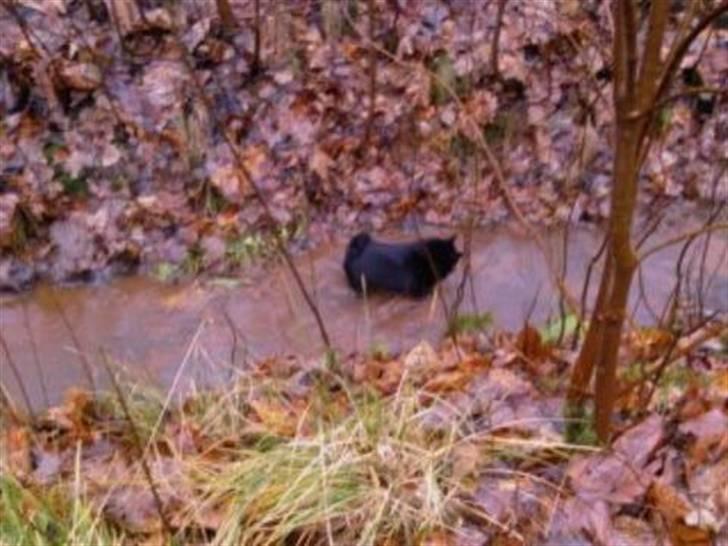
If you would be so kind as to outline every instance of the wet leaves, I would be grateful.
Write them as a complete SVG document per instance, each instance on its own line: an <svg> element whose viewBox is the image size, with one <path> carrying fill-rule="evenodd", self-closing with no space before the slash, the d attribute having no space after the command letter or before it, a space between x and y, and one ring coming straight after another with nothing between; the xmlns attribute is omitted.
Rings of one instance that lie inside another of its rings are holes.
<svg viewBox="0 0 728 546"><path fill-rule="evenodd" d="M691 396L704 399L703 412L651 415L621 433L609 450L571 446L561 442L560 400L538 389L539 372L521 365L520 354L509 341L498 343L515 351L509 356L483 352L476 340L463 335L457 345L449 340L436 348L425 341L403 355L354 356L341 362L342 377L295 357L274 357L259 362L223 391L200 393L169 409L154 437L148 437L145 454L165 512L179 532L222 536L230 531L237 504L230 500L238 484L253 493L244 517L264 518L268 510L281 510L276 500L286 487L325 487L329 478L309 469L322 463L338 476L329 485L353 503L357 486L393 491L419 510L441 509L440 502L454 502L443 522L418 535L417 544L463 544L540 542L557 544L581 536L584 544L611 544L621 542L657 543L666 536L676 544L707 544L725 529L724 515L728 502L723 486L728 468L725 408L711 402L710 386L693 387ZM34 426L9 420L2 437L2 468L27 486L50 490L83 483L84 499L102 519L125 534L124 544L156 543L163 535L158 510L139 463L124 416L80 391L70 391L63 404L48 411ZM265 480L265 489L257 489L255 476L242 471L250 463L260 477L291 475L284 483ZM147 419L143 399L129 397L135 419L157 421L156 413ZM221 479L231 494L214 495L207 488ZM356 464L355 459L374 457L368 470ZM323 494L306 489L307 503ZM333 517L332 533L346 533ZM394 536L391 544L413 543ZM715 362L716 375L726 364ZM427 459L442 461L433 467ZM442 495L452 486L452 496Z"/></svg>
<svg viewBox="0 0 728 546"><path fill-rule="evenodd" d="M9 189L0 194L0 245L5 247L15 206L31 211L38 225L21 244L38 268L61 280L87 269L101 270L132 238L148 250L137 254L140 264L182 263L188 251L203 237L243 236L264 226L262 212L221 136L225 132L233 139L255 181L272 203L276 220L294 229L304 209L312 238L355 226L382 229L416 219L450 227L468 218L485 225L504 218L507 211L492 185L493 169L478 157L482 138L499 154L517 202L528 219L545 225L565 220L571 200L578 199L574 219L600 219L606 211L611 153L603 136L612 128L609 81L596 67L609 66L609 11L563 0L552 6L508 1L499 40L498 78L492 72L493 24L498 1L481 9L474 4L435 4L417 9L404 8L401 2L374 2L384 29L374 37L377 54L374 120L367 143L370 79L367 17L329 2L281 11L275 3L261 3L261 71L251 74L253 39L248 29L223 37L213 15L215 7L203 10L188 0L171 7L116 0L105 3L92 0L73 10L27 0L20 14L34 31L30 41L11 16L0 20L0 34L7 37L0 51L11 67L0 83L0 95L10 97L0 152L3 164L12 165ZM665 107L665 139L646 167L648 193L699 199L714 195L714 158L719 156L721 115L696 116L690 98ZM113 198L120 211L79 245L77 260L47 250L54 224L65 224L74 213L82 226ZM706 47L688 51L688 59L700 62L700 77L705 86L719 85L721 50L706 38ZM212 187L220 194L216 209L229 220L211 225L200 222L200 187ZM138 210L138 199L165 195L173 199L175 206ZM159 229L187 225L196 237L160 236ZM223 259L203 259L203 266L218 272L234 265ZM48 142L61 139L64 153L44 155ZM5 277L15 269L0 267Z"/></svg>
<svg viewBox="0 0 728 546"><path fill-rule="evenodd" d="M586 502L600 500L626 504L633 502L645 494L651 483L650 474L646 468L651 461L652 452L664 439L664 421L658 416L652 416L627 432L615 442L612 454L599 454L573 462L567 472L572 486Z"/></svg>
<svg viewBox="0 0 728 546"><path fill-rule="evenodd" d="M99 88L102 83L102 75L100 69L95 65L91 63L84 63L62 62L55 67L57 77L59 78L61 84L65 87L75 91L80 91L91 92Z"/></svg>
<svg viewBox="0 0 728 546"><path fill-rule="evenodd" d="M612 130L608 69L611 61L603 28L609 28L608 6L583 7L580 2L508 2L500 39L499 79L489 73L494 1L485 8L460 2L434 3L415 10L401 2L374 2L382 20L393 21L377 65L374 118L366 116L370 81L366 18L342 11L337 1L280 11L278 3L263 3L262 72L250 73L250 29L223 38L210 15L190 1L160 8L126 0L107 1L113 25L94 12L94 0L71 7L61 3L20 0L21 15L34 32L24 32L10 16L0 19L3 58L0 195L0 286L22 286L33 277L8 255L28 255L59 280L82 277L121 255L176 266L223 268L231 253L225 243L265 226L251 183L255 183L270 201L275 220L295 233L302 210L310 223L341 230L360 226L379 229L414 219L449 227L474 216L482 225L503 218L506 208L495 190L492 167L479 160L478 145L483 138L504 161L516 201L530 220L543 224L563 221L571 213L565 202L577 196L576 219L605 217L612 157L608 144L599 139ZM200 488L204 476L282 446L307 449L317 432L366 408L386 424L412 391L417 411L398 426L422 422L416 438L365 436L353 454L377 454L377 464L356 467L386 500L392 491L405 491L421 508L456 499L459 510L439 513L413 543L393 533L378 544L476 544L641 543L708 544L726 530L728 454L725 359L713 358L707 384L673 385L661 408L621 434L610 450L584 451L557 442L562 425L557 398L542 393L542 377L559 367L548 336L527 325L514 340L486 354L467 336L436 349L424 342L406 354L351 358L342 364L343 379L297 359L269 358L218 398L201 396L171 411L145 449L164 507L179 529L215 533L244 516L270 508L276 491L235 513L228 497L208 505ZM28 490L58 487L77 500L83 483L96 511L134 544L161 544L164 540L155 503L129 442L129 424L77 390L35 424L3 421L0 468ZM664 106L660 149L647 161L645 198L725 198L715 175L724 129L724 111L700 112L688 99ZM720 85L724 67L720 28L687 53L706 85ZM664 330L637 330L628 347L636 360L652 360L674 341ZM322 537L357 523L355 516L336 514L320 529L295 529L290 540ZM252 180L244 177L221 134L231 137ZM171 310L198 303L195 293L165 303ZM395 471L412 445L421 450L407 460L402 484ZM314 461L334 467L337 444ZM442 474L467 491L449 496ZM435 453L443 468L417 466ZM467 533L462 522L477 522L477 533ZM374 397L375 410L358 402ZM363 141L371 121L373 137Z"/></svg>
<svg viewBox="0 0 728 546"><path fill-rule="evenodd" d="M4 455L3 462L14 475L22 477L28 475L32 469L31 449L32 445L31 440L31 432L28 427L17 424L11 424L8 426L4 426L2 444L0 448Z"/></svg>

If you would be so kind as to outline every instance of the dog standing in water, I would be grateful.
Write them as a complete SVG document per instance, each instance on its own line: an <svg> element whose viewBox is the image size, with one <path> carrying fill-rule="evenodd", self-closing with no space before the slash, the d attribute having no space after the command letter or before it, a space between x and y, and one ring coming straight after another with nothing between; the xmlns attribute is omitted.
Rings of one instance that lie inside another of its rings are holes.
<svg viewBox="0 0 728 546"><path fill-rule="evenodd" d="M356 293L382 291L417 298L423 297L430 293L436 284L452 272L462 254L455 247L455 236L448 238L432 238L406 243L387 243L374 240L368 233L362 232L353 237L347 247L344 263L344 268L349 284Z"/></svg>

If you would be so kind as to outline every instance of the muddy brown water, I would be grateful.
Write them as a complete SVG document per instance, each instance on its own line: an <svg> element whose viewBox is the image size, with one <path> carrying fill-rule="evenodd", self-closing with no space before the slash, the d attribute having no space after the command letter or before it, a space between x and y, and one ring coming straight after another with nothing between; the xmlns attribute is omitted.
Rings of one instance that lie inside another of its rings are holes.
<svg viewBox="0 0 728 546"><path fill-rule="evenodd" d="M323 347L316 324L286 267L280 266L252 276L241 275L239 285L222 284L209 281L170 285L140 276L119 279L107 285L67 287L42 285L25 294L0 297L0 327L35 409L58 402L68 387L87 384L78 353L56 306L60 303L90 363L98 362L101 347L137 381L167 387L226 380L232 368L266 356L292 354L305 358L319 356ZM341 266L345 242L322 247L295 260L319 308L334 345L345 352L386 348L393 352L405 350L422 339L437 340L443 333L445 326L443 306L433 298L420 301L380 296L364 301L348 289ZM518 329L530 311L533 323L555 316L558 300L542 256L533 240L509 228L474 234L472 249L472 280L466 287L463 309L492 312L497 328ZM649 307L660 311L672 290L679 247L671 247L652 256L643 265L643 286L649 308L639 296L639 287L636 282L632 303L638 322L653 322ZM728 313L728 236L713 236L706 256L705 306ZM601 241L598 231L581 228L571 234L567 257L568 285L578 294L586 267ZM18 384L4 354L0 354L0 380L18 400ZM442 285L445 300L453 301L462 273L462 265ZM554 259L559 260L562 234L549 234ZM95 366L96 381L103 385L105 372ZM652 240L669 237L669 232ZM697 251L692 263L701 258Z"/></svg>

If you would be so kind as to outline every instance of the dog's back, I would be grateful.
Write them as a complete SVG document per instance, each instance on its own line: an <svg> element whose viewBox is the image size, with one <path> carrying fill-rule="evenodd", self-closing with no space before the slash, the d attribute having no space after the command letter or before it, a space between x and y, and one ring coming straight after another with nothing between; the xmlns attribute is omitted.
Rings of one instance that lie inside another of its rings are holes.
<svg viewBox="0 0 728 546"><path fill-rule="evenodd" d="M357 293L382 291L416 297L422 297L429 293L437 282L447 276L455 266L460 256L454 245L454 237L450 239L430 239L408 243L387 243L375 241L367 233L360 233L351 240L347 248L344 264L344 268L350 285Z"/></svg>

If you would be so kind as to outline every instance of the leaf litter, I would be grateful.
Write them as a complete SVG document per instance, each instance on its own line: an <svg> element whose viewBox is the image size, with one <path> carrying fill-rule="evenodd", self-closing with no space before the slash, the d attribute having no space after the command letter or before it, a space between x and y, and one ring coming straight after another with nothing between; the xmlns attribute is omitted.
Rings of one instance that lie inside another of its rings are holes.
<svg viewBox="0 0 728 546"><path fill-rule="evenodd" d="M272 356L239 373L225 390L190 394L162 410L161 396L138 396L133 385L128 387L136 427L141 429L152 480L177 537L197 544L257 543L269 540L308 540L323 544L328 533L343 544L370 533L372 544L590 543L658 542L668 535L675 544L709 544L726 532L725 476L728 445L724 408L711 397L709 386L684 389L681 400L702 398L705 410L697 416L654 411L622 431L610 450L564 443L561 407L565 386L544 386L539 371L526 364L519 337L483 338L462 335L457 344L448 339L436 350L425 341L402 355L352 355L333 364ZM50 409L32 423L5 417L1 459L6 487L16 482L29 492L59 490L83 500L105 525L117 529L120 544L143 544L164 534L154 497L141 469L130 425L111 394L94 398L80 390L71 390L63 405ZM724 373L728 362L717 360L708 380ZM17 510L31 518L3 497L0 511ZM555 348L539 357L545 360L557 359Z"/></svg>
<svg viewBox="0 0 728 546"><path fill-rule="evenodd" d="M16 4L31 31L27 35L4 10L0 19L3 57L0 196L0 286L21 289L39 275L61 280L85 278L120 261L150 267L163 261L180 265L203 240L209 269L229 270L219 246L247 233L270 229L220 137L221 130L235 135L245 162L282 225L308 224L308 238L332 237L343 228L399 226L413 219L450 227L473 217L486 226L508 216L488 166L477 165L472 152L478 127L508 166L514 197L530 221L548 226L570 216L562 203L576 199L575 218L597 222L606 216L611 152L598 144L612 127L611 108L593 106L612 94L599 72L609 65L606 11L598 9L589 17L572 2L508 2L500 40L499 81L487 73L494 2L480 11L459 3L428 3L419 11L396 1L396 42L389 57L379 51L373 139L363 148L369 84L366 17L336 19L336 3L265 9L262 18L264 77L249 77L252 34L242 29L232 41L221 39L211 2L182 1L175 10L122 1L69 5L23 0ZM722 543L728 530L725 355L712 358L707 384L669 385L636 425L623 430L610 451L563 443L559 405L564 387L543 380L567 359L527 325L516 339L484 342L466 337L435 349L424 342L404 355L349 356L335 369L282 357L262 361L226 392L198 394L165 409L143 397L133 398L135 426L141 426L153 482L177 535L189 543L262 543L274 538L302 543L424 544L660 544L667 535L674 545ZM128 422L113 399L73 392L34 423L4 415L0 463L0 536L105 544L163 544L165 539L158 507L140 466ZM701 118L687 99L669 110L669 128L644 170L648 188L641 198L696 201L717 196L713 158L718 157L726 110ZM193 72L213 101L214 112L202 108L174 32L184 20L195 21L180 36L194 57ZM721 84L720 48L696 46L688 55L701 61L703 79ZM37 502L52 489L75 504L72 514L61 502ZM394 18L382 2L375 2L382 21ZM102 23L109 5L119 27ZM248 15L243 2L232 2L237 15ZM646 359L653 348L649 341L638 348ZM725 29L714 29L715 40L725 40Z"/></svg>

